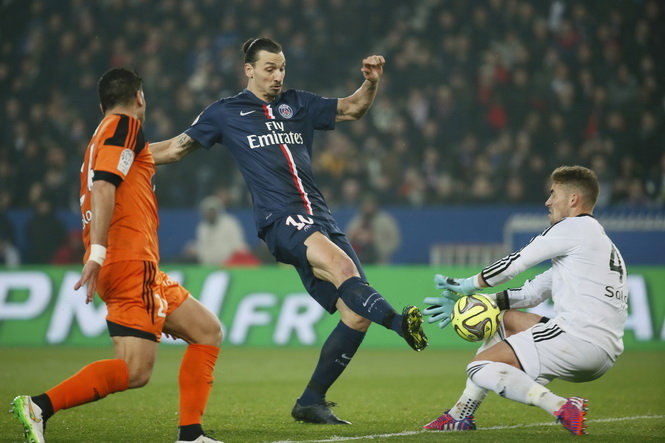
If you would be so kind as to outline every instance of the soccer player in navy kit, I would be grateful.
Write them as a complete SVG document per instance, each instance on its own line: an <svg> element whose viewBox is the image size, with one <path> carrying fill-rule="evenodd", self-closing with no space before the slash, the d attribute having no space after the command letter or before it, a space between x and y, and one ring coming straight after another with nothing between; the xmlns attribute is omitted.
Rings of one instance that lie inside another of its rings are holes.
<svg viewBox="0 0 665 443"><path fill-rule="evenodd" d="M360 345L371 323L375 322L395 331L416 351L424 349L429 342L422 328L422 315L416 306L406 306L401 315L369 284L359 261L344 233L339 229L316 184L311 169L311 159L314 130L333 130L336 122L356 120L365 115L374 100L385 61L383 57L376 55L365 58L361 70L365 79L360 88L348 97L328 99L309 92L291 89L282 91L286 62L280 44L267 38L254 38L243 43L245 75L249 78L247 88L235 96L220 100L208 106L184 133L170 140L154 143L150 147L157 164L175 162L200 146L209 149L217 143L224 144L233 155L252 194L257 232L277 260L294 266L310 295L331 314L339 310L341 319L324 344L315 370L306 388L293 407L292 416L298 421L327 424L350 424L334 415L325 397L327 391L344 370Z"/></svg>

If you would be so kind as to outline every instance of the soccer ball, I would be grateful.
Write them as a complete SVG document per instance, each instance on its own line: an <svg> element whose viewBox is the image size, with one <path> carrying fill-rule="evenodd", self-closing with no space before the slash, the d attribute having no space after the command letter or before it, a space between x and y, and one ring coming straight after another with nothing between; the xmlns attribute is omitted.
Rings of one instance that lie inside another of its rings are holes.
<svg viewBox="0 0 665 443"><path fill-rule="evenodd" d="M451 318L451 322L456 333L465 340L472 342L476 342L486 340L495 334L498 329L500 309L488 298L479 294L475 294L459 298L455 304L453 310Z"/></svg>

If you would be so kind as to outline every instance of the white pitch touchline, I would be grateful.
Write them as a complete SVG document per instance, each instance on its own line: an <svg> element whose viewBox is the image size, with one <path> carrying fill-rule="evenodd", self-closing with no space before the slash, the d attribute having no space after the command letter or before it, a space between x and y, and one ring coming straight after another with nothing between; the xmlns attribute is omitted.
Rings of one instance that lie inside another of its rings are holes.
<svg viewBox="0 0 665 443"><path fill-rule="evenodd" d="M269 442L265 443L317 443L340 442L367 439L384 438L413 435L421 433L430 433L433 431L420 430L416 431L406 431L397 433L385 434L377 434L362 436L348 436L350 437L336 436L327 439L315 440L297 440L299 441L288 440ZM587 423L600 423L615 422L639 419L654 419L665 418L665 415L644 415L640 416L611 418L587 420ZM561 426L555 422L547 422L545 423L536 423L520 425L486 427L477 429L477 431L498 430L547 426Z"/></svg>

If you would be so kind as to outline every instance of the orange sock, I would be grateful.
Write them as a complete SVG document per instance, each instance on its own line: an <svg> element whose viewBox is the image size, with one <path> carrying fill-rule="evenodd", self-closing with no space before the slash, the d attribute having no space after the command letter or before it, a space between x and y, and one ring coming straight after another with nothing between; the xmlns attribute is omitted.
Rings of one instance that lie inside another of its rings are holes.
<svg viewBox="0 0 665 443"><path fill-rule="evenodd" d="M86 366L77 373L46 392L52 403L54 413L61 409L70 408L95 401L105 397L110 394L126 390L129 384L128 369L126 363L120 359L110 359L97 361Z"/></svg>
<svg viewBox="0 0 665 443"><path fill-rule="evenodd" d="M180 404L180 418L179 422L180 426L184 426L194 424L200 424L206 406L213 381L213 372L219 351L219 348L211 345L189 344L186 350L181 363L179 374Z"/></svg>

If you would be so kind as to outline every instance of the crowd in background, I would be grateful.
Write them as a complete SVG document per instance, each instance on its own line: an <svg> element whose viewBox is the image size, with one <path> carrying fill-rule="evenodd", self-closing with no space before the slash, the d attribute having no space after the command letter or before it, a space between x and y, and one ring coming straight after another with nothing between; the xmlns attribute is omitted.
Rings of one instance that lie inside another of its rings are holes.
<svg viewBox="0 0 665 443"><path fill-rule="evenodd" d="M312 166L330 207L358 207L363 195L372 193L379 205L411 206L500 203L543 203L549 171L562 164L581 164L596 170L603 188L599 204L634 208L665 207L665 5L659 0L411 0L224 0L62 0L4 0L0 8L0 213L9 209L46 207L79 212L79 172L84 150L101 117L95 81L111 66L133 67L143 78L148 107L145 129L149 141L165 140L182 132L210 102L237 93L246 86L240 44L248 38L265 35L282 43L287 62L286 88L306 89L331 98L349 95L362 83L361 61L366 55L382 54L387 60L377 99L365 119L318 134ZM201 150L176 165L159 166L155 180L159 206L195 208L206 195L216 194L227 208L250 207L245 184L226 149L216 146L208 152Z"/></svg>

